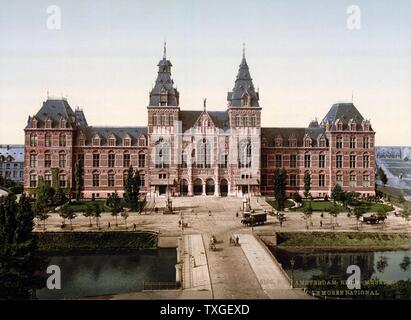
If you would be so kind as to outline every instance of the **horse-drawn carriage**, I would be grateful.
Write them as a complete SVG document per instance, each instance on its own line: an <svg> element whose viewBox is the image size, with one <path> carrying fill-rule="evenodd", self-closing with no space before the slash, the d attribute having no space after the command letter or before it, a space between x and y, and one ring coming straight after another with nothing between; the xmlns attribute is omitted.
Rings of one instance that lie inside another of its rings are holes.
<svg viewBox="0 0 411 320"><path fill-rule="evenodd" d="M265 213L245 213L243 214L243 218L241 221L242 224L246 226L253 226L263 224L267 221L267 214Z"/></svg>
<svg viewBox="0 0 411 320"><path fill-rule="evenodd" d="M378 216L374 214L370 215L372 216L366 217L361 217L361 221L364 223L369 224L377 224L385 221L386 217L387 216Z"/></svg>

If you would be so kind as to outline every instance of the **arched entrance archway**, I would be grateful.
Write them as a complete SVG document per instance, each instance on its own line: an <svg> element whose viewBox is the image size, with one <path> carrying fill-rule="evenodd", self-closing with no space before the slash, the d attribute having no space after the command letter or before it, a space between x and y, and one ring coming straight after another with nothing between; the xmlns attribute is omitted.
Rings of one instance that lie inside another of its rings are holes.
<svg viewBox="0 0 411 320"><path fill-rule="evenodd" d="M188 184L187 180L183 179L180 182L180 195L183 196L187 196L188 194Z"/></svg>
<svg viewBox="0 0 411 320"><path fill-rule="evenodd" d="M215 184L213 179L208 179L206 182L206 195L214 195L215 191Z"/></svg>
<svg viewBox="0 0 411 320"><path fill-rule="evenodd" d="M222 197L226 197L228 194L228 183L226 179L222 179L220 183L220 193Z"/></svg>
<svg viewBox="0 0 411 320"><path fill-rule="evenodd" d="M193 191L194 195L202 195L202 183L201 179L196 179L193 184Z"/></svg>

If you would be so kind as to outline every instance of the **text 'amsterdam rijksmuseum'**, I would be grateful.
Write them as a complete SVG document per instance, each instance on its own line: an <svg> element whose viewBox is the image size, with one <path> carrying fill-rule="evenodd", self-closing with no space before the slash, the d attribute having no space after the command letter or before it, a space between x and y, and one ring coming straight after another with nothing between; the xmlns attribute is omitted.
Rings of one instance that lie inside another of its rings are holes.
<svg viewBox="0 0 411 320"><path fill-rule="evenodd" d="M287 172L287 196L304 191L304 174L309 173L311 177L311 195L315 197L329 195L335 184L340 184L344 190L355 191L365 196L374 194L375 167L374 132L369 121L363 118L352 102L334 104L321 122L312 121L307 128L261 128L261 116L262 108L259 103L259 92L255 90L244 54L232 91L227 94L227 106L225 111L208 111L204 102L204 111L189 111L179 106L179 95L171 77L171 62L165 57L159 62L157 79L149 97L148 124L143 127L97 127L89 125L83 112L78 108L74 111L65 99L48 99L35 116L29 117L25 133L25 159L24 184L26 191L33 190L41 182L73 191L76 185L75 164L78 159L83 177L79 183L83 198L104 198L116 191L121 195L123 191L123 179L131 165L140 176L141 191L150 195L194 196L198 195L219 196L241 196L249 192L254 195L271 195L273 186L273 175L275 168L285 168Z"/></svg>

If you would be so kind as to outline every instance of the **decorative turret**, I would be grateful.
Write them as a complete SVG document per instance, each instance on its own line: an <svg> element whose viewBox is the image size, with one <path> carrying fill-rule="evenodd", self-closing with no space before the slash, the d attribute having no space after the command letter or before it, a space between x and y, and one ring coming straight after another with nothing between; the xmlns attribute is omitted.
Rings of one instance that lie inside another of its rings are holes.
<svg viewBox="0 0 411 320"><path fill-rule="evenodd" d="M243 56L235 82L234 88L230 93L229 91L227 97L228 103L228 107L259 107L259 94L255 90L250 74L248 65L246 61L245 54L245 47L243 47Z"/></svg>
<svg viewBox="0 0 411 320"><path fill-rule="evenodd" d="M164 53L163 58L158 64L158 73L156 81L154 86L150 93L150 101L149 106L173 106L177 107L179 104L179 93L173 85L174 83L171 77L171 69L172 65L170 61L166 58L166 43L164 43Z"/></svg>

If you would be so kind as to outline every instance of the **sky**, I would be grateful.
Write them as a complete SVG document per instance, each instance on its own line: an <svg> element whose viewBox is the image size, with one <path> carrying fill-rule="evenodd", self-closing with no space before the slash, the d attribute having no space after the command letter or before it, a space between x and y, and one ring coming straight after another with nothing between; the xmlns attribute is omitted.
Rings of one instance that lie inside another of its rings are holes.
<svg viewBox="0 0 411 320"><path fill-rule="evenodd" d="M84 111L89 124L105 126L146 126L149 93L157 74L157 64L163 53L163 41L167 41L167 56L173 64L172 75L180 93L180 107L184 110L201 110L203 98L207 97L207 109L212 110L226 110L227 91L232 89L241 59L243 43L246 47L246 56L255 87L259 88L262 111L262 125L268 127L305 127L314 119L322 120L333 103L352 100L364 117L370 119L376 134L376 145L411 145L411 0L313 0L179 1L74 0L68 1L51 0L23 1L0 0L0 144L23 143L23 132L28 116L36 113L47 96L65 96L72 107L80 106ZM46 10L51 4L61 8L61 28L57 30L47 28L51 13ZM351 4L359 7L361 24L358 30L347 28L347 22L353 15L346 10Z"/></svg>

